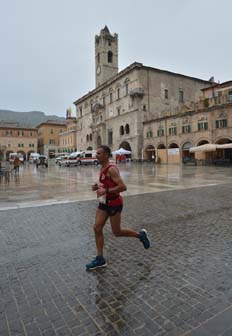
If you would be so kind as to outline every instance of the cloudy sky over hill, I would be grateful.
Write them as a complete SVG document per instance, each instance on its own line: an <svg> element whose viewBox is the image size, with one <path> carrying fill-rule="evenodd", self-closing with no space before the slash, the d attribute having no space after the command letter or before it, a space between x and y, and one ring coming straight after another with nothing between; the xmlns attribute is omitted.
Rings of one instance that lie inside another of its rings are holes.
<svg viewBox="0 0 232 336"><path fill-rule="evenodd" d="M231 53L232 49L231 40L232 22L231 18L232 4L231 0L169 0L125 0L111 1L101 0L97 1L65 0L0 0L1 9L0 32L0 45L1 49L0 64L1 83L0 98L0 109L9 109L19 111L41 110L48 114L64 116L67 107L71 105L74 113L73 101L94 88L95 84L94 43L94 38L106 24L111 32L119 34L119 71L135 61L141 62L145 65L180 73L208 80L211 76L222 82L232 79Z"/></svg>

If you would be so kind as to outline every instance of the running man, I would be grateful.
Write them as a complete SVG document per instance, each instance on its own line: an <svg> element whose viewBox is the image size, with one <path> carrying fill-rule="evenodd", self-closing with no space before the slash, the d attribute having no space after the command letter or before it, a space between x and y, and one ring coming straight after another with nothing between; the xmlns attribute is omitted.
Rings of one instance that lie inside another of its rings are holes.
<svg viewBox="0 0 232 336"><path fill-rule="evenodd" d="M97 252L97 256L93 261L86 265L86 270L90 271L107 265L103 253L104 240L103 229L109 217L113 234L117 237L121 236L128 237L133 237L137 238L142 242L145 249L150 248L150 241L147 235L147 231L143 229L139 232L126 228L121 228L121 212L123 208L123 200L120 194L120 192L126 191L127 188L120 175L117 167L109 162L109 158L111 154L111 149L107 146L103 145L98 148L96 155L97 158L102 167L100 173L99 183L92 186L92 190L96 192L99 199L99 204L96 213L94 229Z"/></svg>

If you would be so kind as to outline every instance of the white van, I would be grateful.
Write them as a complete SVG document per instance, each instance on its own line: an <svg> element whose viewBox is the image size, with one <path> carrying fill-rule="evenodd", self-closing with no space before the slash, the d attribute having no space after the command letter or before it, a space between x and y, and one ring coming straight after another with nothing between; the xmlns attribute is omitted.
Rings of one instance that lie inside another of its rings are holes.
<svg viewBox="0 0 232 336"><path fill-rule="evenodd" d="M13 163L16 156L18 156L21 163L24 163L24 158L22 154L20 153L10 153L9 156L9 162L12 163Z"/></svg>
<svg viewBox="0 0 232 336"><path fill-rule="evenodd" d="M31 153L29 157L29 163L36 163L37 159L41 156L40 155L39 153Z"/></svg>
<svg viewBox="0 0 232 336"><path fill-rule="evenodd" d="M73 165L77 165L78 163L78 161L82 153L83 152L76 151L78 152L74 152L69 155L67 159L65 159L65 165L69 167L69 166Z"/></svg>
<svg viewBox="0 0 232 336"><path fill-rule="evenodd" d="M77 165L86 165L91 164L98 165L99 163L99 162L96 157L96 151L83 151L80 155L77 160Z"/></svg>

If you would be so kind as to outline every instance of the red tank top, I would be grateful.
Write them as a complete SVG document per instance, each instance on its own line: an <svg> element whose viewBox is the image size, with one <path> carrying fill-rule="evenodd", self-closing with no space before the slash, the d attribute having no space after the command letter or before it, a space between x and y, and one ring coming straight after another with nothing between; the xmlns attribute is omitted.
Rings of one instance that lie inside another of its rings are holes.
<svg viewBox="0 0 232 336"><path fill-rule="evenodd" d="M118 168L113 164L109 164L106 168L102 169L100 174L99 181L103 187L104 188L112 188L117 186L117 185L112 179L110 176L107 176L107 171L108 173L109 168L114 167L118 170ZM113 206L122 205L123 201L122 197L121 197L120 193L108 193L106 199L106 204L110 206Z"/></svg>

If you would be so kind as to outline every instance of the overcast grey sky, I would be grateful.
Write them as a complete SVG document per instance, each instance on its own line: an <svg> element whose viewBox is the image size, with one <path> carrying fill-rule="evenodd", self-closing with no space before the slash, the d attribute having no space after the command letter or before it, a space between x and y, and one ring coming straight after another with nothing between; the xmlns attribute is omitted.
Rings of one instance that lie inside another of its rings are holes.
<svg viewBox="0 0 232 336"><path fill-rule="evenodd" d="M119 71L135 61L141 62L145 65L180 73L208 80L212 76L221 82L232 79L232 45L231 41L232 25L231 15L232 11L232 0L121 0L114 1L106 0L90 0L86 1L74 0L0 0L0 76L1 80L0 97L0 109L9 109L17 111L26 111L39 110L49 114L64 116L66 110L70 105L74 113L73 101L95 88L94 41L95 36L106 24L112 34L116 32L119 36Z"/></svg>

